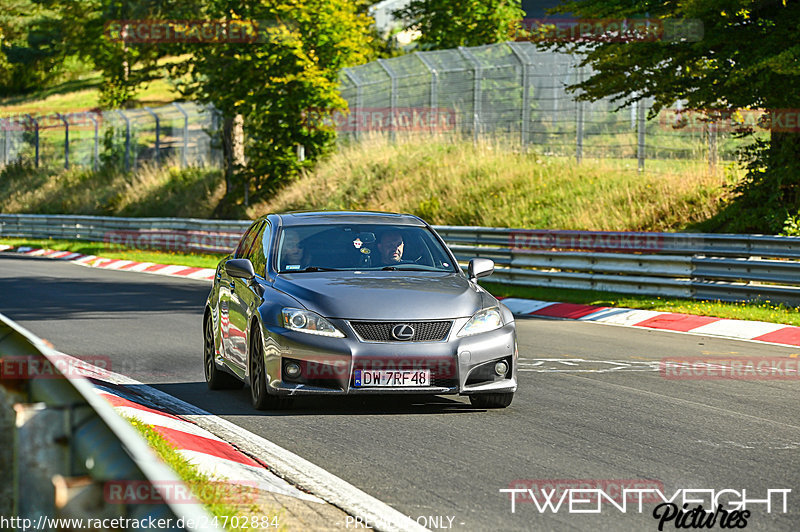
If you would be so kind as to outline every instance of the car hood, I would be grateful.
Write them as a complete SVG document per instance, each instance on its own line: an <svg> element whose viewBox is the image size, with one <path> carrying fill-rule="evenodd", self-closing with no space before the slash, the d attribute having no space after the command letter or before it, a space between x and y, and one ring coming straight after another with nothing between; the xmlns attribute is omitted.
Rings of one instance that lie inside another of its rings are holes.
<svg viewBox="0 0 800 532"><path fill-rule="evenodd" d="M315 272L278 275L274 284L275 288L292 296L309 309L331 318L377 320L417 320L450 319L458 317L469 317L481 308L495 303L493 298L464 277L455 273L439 272L418 272L398 271L364 272L343 271L339 272Z"/></svg>

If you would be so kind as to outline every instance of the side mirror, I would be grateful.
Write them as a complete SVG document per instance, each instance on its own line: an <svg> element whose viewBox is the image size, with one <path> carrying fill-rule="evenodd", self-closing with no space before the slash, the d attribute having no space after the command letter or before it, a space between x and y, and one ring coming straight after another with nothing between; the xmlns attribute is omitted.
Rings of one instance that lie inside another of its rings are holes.
<svg viewBox="0 0 800 532"><path fill-rule="evenodd" d="M492 260L483 258L474 258L470 260L468 267L468 275L470 279L475 279L488 276L492 274L494 270L494 263Z"/></svg>
<svg viewBox="0 0 800 532"><path fill-rule="evenodd" d="M252 280L255 276L255 272L252 264L249 259L232 259L225 262L225 271L232 277L240 278L248 280Z"/></svg>

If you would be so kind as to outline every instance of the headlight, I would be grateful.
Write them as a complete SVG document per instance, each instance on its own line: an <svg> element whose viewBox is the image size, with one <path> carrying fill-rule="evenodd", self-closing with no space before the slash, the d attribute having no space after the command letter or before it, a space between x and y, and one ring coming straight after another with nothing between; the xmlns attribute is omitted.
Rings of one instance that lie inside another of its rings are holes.
<svg viewBox="0 0 800 532"><path fill-rule="evenodd" d="M346 336L337 329L327 320L323 317L313 312L306 310L291 308L282 309L283 326L288 329L311 334L341 338Z"/></svg>
<svg viewBox="0 0 800 532"><path fill-rule="evenodd" d="M491 331L499 328L503 326L503 322L502 317L498 308L494 307L479 311L471 317L458 334L458 337L469 336Z"/></svg>

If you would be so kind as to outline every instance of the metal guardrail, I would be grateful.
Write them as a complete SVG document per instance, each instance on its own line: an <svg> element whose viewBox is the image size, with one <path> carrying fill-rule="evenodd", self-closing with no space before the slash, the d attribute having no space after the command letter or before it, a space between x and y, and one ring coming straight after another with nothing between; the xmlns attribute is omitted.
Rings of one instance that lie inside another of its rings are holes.
<svg viewBox="0 0 800 532"><path fill-rule="evenodd" d="M133 218L61 215L0 214L0 237L15 238L79 240L120 244L135 248L146 248L214 253L226 253L235 247L240 237L249 225L250 221L232 221L177 218Z"/></svg>
<svg viewBox="0 0 800 532"><path fill-rule="evenodd" d="M457 226L435 226L461 262L473 257L491 258L497 265L492 281L501 283L558 288L569 288L702 299L743 300L762 299L800 305L800 237L757 235L536 230ZM226 253L233 249L250 222L167 218L125 218L84 216L0 214L0 237L49 238L114 242L139 247Z"/></svg>
<svg viewBox="0 0 800 532"><path fill-rule="evenodd" d="M114 529L147 528L137 526L132 521L164 524L163 530L219 530L211 516L198 504L179 503L172 494L180 487L189 491L170 468L157 459L145 440L98 395L87 379L63 371L71 361L0 313L0 464L4 479L0 489L0 516L19 519L8 527L23 529L24 518L41 530L60 528L52 522L58 519L88 519ZM142 485L148 485L147 492L154 495L137 503L116 501L107 487L133 487L138 494Z"/></svg>
<svg viewBox="0 0 800 532"><path fill-rule="evenodd" d="M493 259L497 265L492 281L504 283L544 287L581 289L663 296L736 301L760 299L800 306L800 237L758 235L561 231L441 226L436 229L461 261L476 256Z"/></svg>

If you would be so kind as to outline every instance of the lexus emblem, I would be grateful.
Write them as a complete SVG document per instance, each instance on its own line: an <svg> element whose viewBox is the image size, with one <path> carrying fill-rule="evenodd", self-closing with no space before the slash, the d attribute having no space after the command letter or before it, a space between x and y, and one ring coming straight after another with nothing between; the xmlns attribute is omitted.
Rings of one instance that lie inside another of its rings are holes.
<svg viewBox="0 0 800 532"><path fill-rule="evenodd" d="M407 341L412 339L415 333L413 327L407 324L400 324L393 327L391 334L397 340L403 341Z"/></svg>

